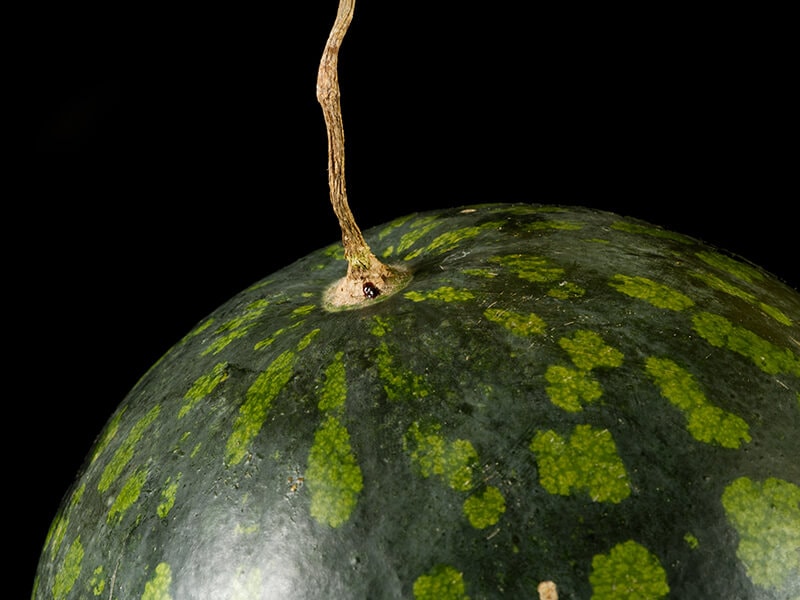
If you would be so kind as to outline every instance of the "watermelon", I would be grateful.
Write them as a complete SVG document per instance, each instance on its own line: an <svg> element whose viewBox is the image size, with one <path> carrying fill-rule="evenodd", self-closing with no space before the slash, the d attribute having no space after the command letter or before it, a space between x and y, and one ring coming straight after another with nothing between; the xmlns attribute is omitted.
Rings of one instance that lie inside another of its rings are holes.
<svg viewBox="0 0 800 600"><path fill-rule="evenodd" d="M43 546L33 592L33 599L102 598L170 599L353 598L683 598L800 599L800 294L758 266L691 237L605 211L577 207L510 203L475 205L412 214L363 232L375 255L408 274L401 288L385 294L375 282L358 306L331 305L329 291L348 269L340 243L320 249L248 287L197 324L144 375L111 416L58 510Z"/></svg>

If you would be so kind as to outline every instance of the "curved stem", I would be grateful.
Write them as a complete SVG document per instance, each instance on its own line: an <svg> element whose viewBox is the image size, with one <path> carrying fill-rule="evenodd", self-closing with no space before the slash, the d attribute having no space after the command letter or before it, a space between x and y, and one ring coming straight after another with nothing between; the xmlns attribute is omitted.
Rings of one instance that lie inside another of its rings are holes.
<svg viewBox="0 0 800 600"><path fill-rule="evenodd" d="M370 251L355 221L347 201L345 174L344 134L340 100L340 90L338 82L338 52L343 39L352 20L355 0L342 0L339 5L337 15L321 58L317 83L317 99L322 108L327 128L328 144L328 175L331 203L341 226L346 259L351 263L354 259L358 266L368 267L369 262L364 260L364 255Z"/></svg>
<svg viewBox="0 0 800 600"><path fill-rule="evenodd" d="M338 78L338 55L340 46L352 20L356 0L340 0L337 14L321 58L316 89L317 99L322 108L327 130L328 144L328 175L331 203L340 225L345 258L348 262L348 271L344 281L340 283L339 289L344 297L335 303L354 304L395 287L399 278L404 279L396 269L389 268L377 259L369 247L356 223L348 204L345 180L344 128L342 119ZM369 284L374 293L366 294L365 284Z"/></svg>

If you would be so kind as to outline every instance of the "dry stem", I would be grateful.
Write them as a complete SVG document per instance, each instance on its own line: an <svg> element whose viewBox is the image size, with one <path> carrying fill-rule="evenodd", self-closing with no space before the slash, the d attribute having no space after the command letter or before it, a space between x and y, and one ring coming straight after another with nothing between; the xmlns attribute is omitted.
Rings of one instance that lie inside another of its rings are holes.
<svg viewBox="0 0 800 600"><path fill-rule="evenodd" d="M398 269L386 266L373 254L356 223L348 204L345 181L344 132L341 111L338 78L338 51L353 17L355 0L340 0L337 15L321 58L317 83L317 98L322 108L327 130L328 144L328 175L331 203L340 225L345 258L348 262L348 273L329 293L329 302L338 306L364 303L368 298L364 290L365 284L369 284L383 294L389 293L407 279Z"/></svg>

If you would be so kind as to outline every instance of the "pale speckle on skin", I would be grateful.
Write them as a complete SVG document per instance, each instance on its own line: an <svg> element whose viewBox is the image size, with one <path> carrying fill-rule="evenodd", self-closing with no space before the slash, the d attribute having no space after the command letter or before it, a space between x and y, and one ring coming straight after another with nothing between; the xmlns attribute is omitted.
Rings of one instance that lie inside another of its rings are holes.
<svg viewBox="0 0 800 600"><path fill-rule="evenodd" d="M539 584L537 589L539 596L539 600L558 600L558 596L556 584L551 581L544 581Z"/></svg>

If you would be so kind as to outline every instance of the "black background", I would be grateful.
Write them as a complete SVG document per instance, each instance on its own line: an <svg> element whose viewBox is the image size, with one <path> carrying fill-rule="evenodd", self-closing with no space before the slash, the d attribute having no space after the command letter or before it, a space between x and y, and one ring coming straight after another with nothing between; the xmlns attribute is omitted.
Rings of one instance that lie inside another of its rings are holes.
<svg viewBox="0 0 800 600"><path fill-rule="evenodd" d="M58 505L104 423L139 377L175 342L225 300L257 280L340 237L328 200L325 126L315 95L317 64L337 6L334 0L280 8L213 9L175 14L29 15L9 94L16 107L9 113L11 186L5 191L6 321L13 341L6 344L6 407L10 462L21 470L6 485L20 490L14 511L29 527L20 535L23 587L29 591L41 546ZM413 3L361 1L341 51L340 79L347 148L347 183L351 206L362 230L410 212L480 202L520 201L591 206L644 219L742 255L800 289L796 265L796 162L789 160L797 139L789 125L791 77L785 67L787 39L774 29L781 15L700 13L681 9L532 8L526 3L425 2L424 14L409 15Z"/></svg>

